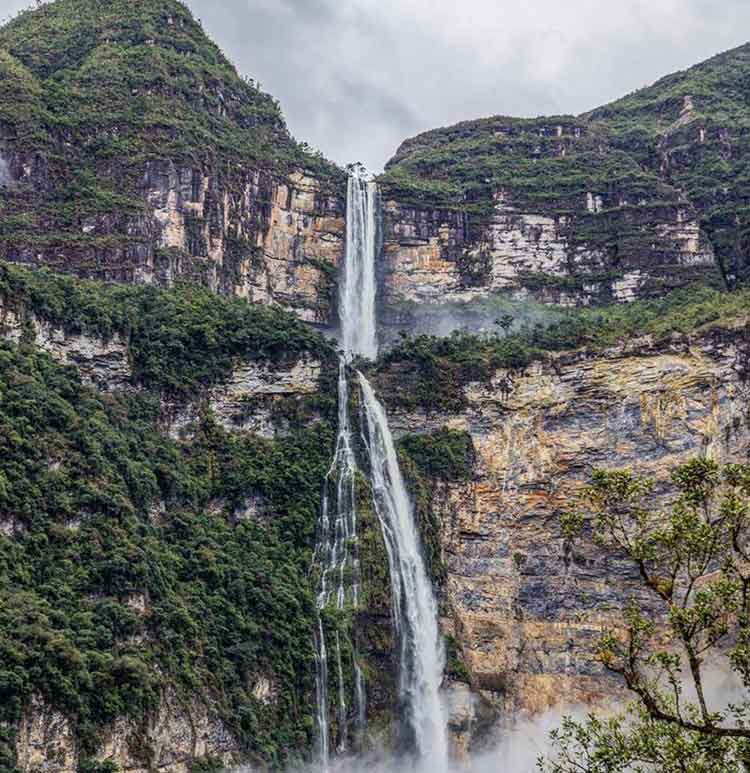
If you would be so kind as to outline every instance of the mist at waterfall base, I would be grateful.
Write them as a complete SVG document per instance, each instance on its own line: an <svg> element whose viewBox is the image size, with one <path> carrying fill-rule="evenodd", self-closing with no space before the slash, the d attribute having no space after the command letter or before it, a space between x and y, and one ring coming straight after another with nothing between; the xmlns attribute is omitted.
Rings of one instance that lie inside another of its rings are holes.
<svg viewBox="0 0 750 773"><path fill-rule="evenodd" d="M451 760L439 771L427 760L417 760L411 755L400 756L381 749L356 755L340 757L332 761L329 769L330 773L539 773L538 760L555 757L549 734L561 725L564 716L569 716L583 723L588 711L581 706L567 710L555 709L535 718L517 721L512 728L498 729L488 738L482 751L471 753L464 759ZM287 773L320 773L319 762L288 767ZM235 773L255 773L249 768L243 768Z"/></svg>

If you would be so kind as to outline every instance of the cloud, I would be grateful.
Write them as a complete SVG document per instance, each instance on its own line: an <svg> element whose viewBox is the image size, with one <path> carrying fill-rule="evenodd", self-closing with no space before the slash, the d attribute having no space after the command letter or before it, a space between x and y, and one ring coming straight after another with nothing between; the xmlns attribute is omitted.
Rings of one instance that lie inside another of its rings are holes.
<svg viewBox="0 0 750 773"><path fill-rule="evenodd" d="M503 0L349 0L345 3L322 0L228 0L219 11L212 0L188 0L191 7L243 72L257 78L280 100L292 131L341 163L360 159L378 170L404 138L423 130L493 113L528 116L583 112L744 41L741 33L750 26L750 5L742 0L727 0L718 15L711 0L628 0L605 7L597 0L527 0L526 4Z"/></svg>
<svg viewBox="0 0 750 773"><path fill-rule="evenodd" d="M405 138L418 132L472 118L494 114L526 116L584 112L745 41L744 34L750 27L750 4L745 0L723 0L718 14L715 0L626 0L606 5L597 0L525 0L464 0L273 0L187 0L188 4L243 74L255 78L280 101L292 132L341 163L361 160L377 171ZM0 0L0 17L7 17L28 4L28 0Z"/></svg>

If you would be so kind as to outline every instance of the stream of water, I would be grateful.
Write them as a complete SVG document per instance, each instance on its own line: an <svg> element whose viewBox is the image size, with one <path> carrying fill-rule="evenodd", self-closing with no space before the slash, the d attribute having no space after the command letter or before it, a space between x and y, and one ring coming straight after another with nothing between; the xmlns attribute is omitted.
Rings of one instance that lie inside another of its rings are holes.
<svg viewBox="0 0 750 773"><path fill-rule="evenodd" d="M331 666L336 668L336 755L348 752L350 715L345 674L350 665L353 673L356 728L355 738L363 738L366 720L365 687L355 642L351 642L351 664L345 663L340 632L326 635L324 616L327 607L343 610L349 605L356 609L359 601L359 562L357 552L356 478L358 469L349 415L348 364L354 355L374 359L378 350L375 310L376 288L375 261L376 256L378 191L375 184L353 174L347 184L347 245L341 275L339 305L343 351L340 358L338 388L338 432L334 460L327 476L315 556L320 575L317 597L319 615L316 633L316 682L319 761L324 772L329 770L332 758L330 675ZM392 613L398 645L399 695L403 720L410 733L414 754L422 769L442 773L447 769L446 724L439 693L443 670L443 649L438 627L437 605L429 576L426 570L413 508L399 467L393 439L384 410L367 379L358 372L364 415L362 438L368 457L374 504L387 548L393 604Z"/></svg>

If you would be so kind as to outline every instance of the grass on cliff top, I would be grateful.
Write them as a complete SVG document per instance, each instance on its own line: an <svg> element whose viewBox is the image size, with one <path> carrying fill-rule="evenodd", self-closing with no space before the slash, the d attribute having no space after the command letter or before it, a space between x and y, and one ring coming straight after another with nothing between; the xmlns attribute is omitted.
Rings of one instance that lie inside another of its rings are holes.
<svg viewBox="0 0 750 773"><path fill-rule="evenodd" d="M291 165L309 166L323 173L334 169L289 136L278 102L253 81L241 78L219 48L210 40L184 4L175 0L57 0L23 12L0 29L0 68L11 76L12 92L27 95L24 100L0 99L0 122L12 130L16 122L28 119L27 103L31 104L53 140L64 134L67 152L81 165L89 158L101 162L117 158L121 165L140 164L149 157L195 162L217 153L232 161L257 163L284 171ZM28 139L20 133L14 138L23 146Z"/></svg>
<svg viewBox="0 0 750 773"><path fill-rule="evenodd" d="M553 310L550 321L523 322L517 330L508 334L474 335L456 332L447 337L423 335L413 338L405 338L372 366L371 373L379 393L390 407L431 412L459 411L467 405L463 387L471 381L488 381L498 369L522 370L536 360L544 359L549 353L586 349L595 353L649 335L656 343L714 328L730 327L750 321L750 288L726 293L702 285L676 290L664 298L596 309Z"/></svg>
<svg viewBox="0 0 750 773"><path fill-rule="evenodd" d="M750 149L750 45L741 46L576 118L567 116L524 120L494 116L427 132L404 142L380 178L385 192L404 203L458 211L482 220L491 214L494 194L503 190L507 202L523 211L573 218L572 237L593 247L616 246L615 255L633 255L633 246L647 252L655 223L663 222L663 207L674 209L691 202L730 285L750 279ZM586 214L583 197L589 192L602 197L606 212L592 216ZM691 97L692 111L685 113L686 98Z"/></svg>
<svg viewBox="0 0 750 773"><path fill-rule="evenodd" d="M301 168L313 174L327 190L336 190L345 173L289 134L277 101L252 80L242 78L181 2L168 0L56 0L23 12L0 29L0 152L33 166L33 184L24 178L5 190L0 205L0 256L12 257L31 247L49 250L56 256L82 249L103 252L143 245L143 236L133 236L133 221L151 212L144 194L144 176L190 169L196 179L210 176L215 187L243 189L254 170L265 170L278 180ZM85 223L96 222L106 235L84 233Z"/></svg>
<svg viewBox="0 0 750 773"><path fill-rule="evenodd" d="M219 296L200 286L182 285L170 290L163 290L148 286L108 285L41 270L0 262L0 300L5 308L31 314L69 333L83 333L106 340L118 336L127 343L132 363L135 383L173 397L185 397L226 379L240 362L256 360L282 364L294 362L307 353L323 359L335 356L335 351L318 332L300 322L293 314L274 307Z"/></svg>

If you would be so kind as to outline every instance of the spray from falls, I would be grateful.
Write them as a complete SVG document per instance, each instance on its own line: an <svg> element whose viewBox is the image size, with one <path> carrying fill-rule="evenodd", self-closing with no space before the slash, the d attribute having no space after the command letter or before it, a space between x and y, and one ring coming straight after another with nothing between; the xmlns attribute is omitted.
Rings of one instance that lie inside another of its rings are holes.
<svg viewBox="0 0 750 773"><path fill-rule="evenodd" d="M338 754L347 751L350 718L341 635L338 629L327 637L324 622L325 610L332 607L340 611L350 606L356 610L359 600L359 563L357 554L356 461L349 416L348 363L356 355L372 359L377 356L375 255L377 242L377 185L354 173L349 177L347 196L347 243L339 299L343 351L339 366L338 397L338 434L334 460L327 477L316 549L316 563L320 572L317 601L320 612L316 634L316 683L320 762L324 771L329 770L331 742L329 694L329 664L335 664L337 697L335 708ZM399 694L416 755L429 773L442 773L447 767L447 746L444 717L439 692L444 667L435 596L424 564L414 513L399 466L386 414L365 377L358 373L364 414L363 441L369 457L374 503L387 548L392 592L394 625L399 645ZM361 737L365 727L365 688L355 645L352 641L356 737Z"/></svg>

